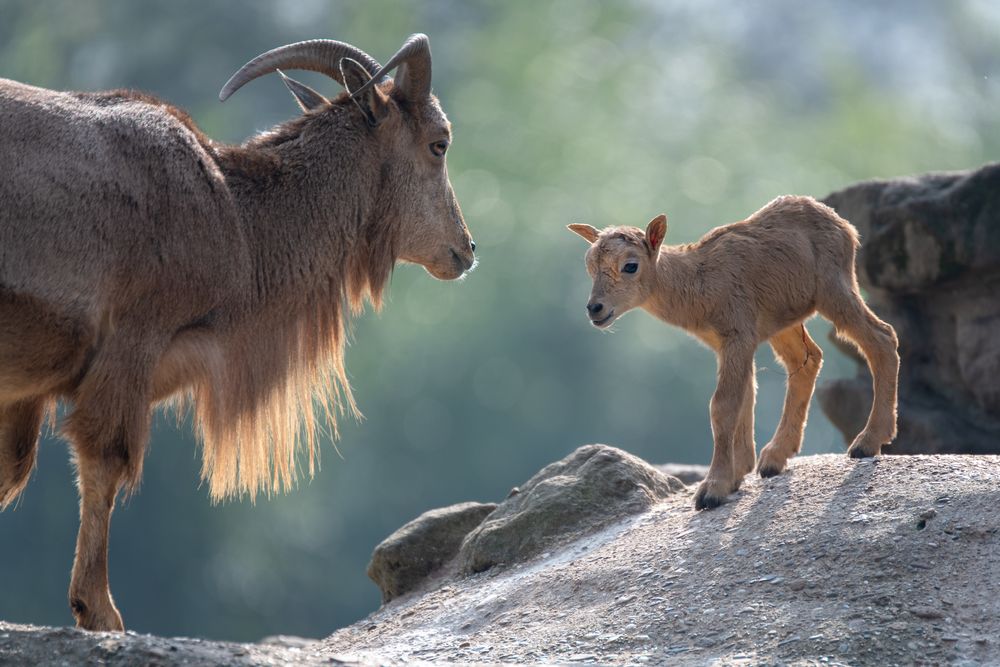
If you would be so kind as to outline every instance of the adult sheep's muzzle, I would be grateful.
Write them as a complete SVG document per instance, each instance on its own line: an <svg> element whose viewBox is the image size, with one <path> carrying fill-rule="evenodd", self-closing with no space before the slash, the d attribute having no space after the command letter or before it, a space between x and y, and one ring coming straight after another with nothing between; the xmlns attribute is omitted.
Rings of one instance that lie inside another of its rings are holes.
<svg viewBox="0 0 1000 667"><path fill-rule="evenodd" d="M434 277L441 280L454 280L462 277L474 268L476 264L476 257L472 251L471 244L463 250L458 250L454 248L449 248L446 256L440 256L435 262L423 264L427 271Z"/></svg>
<svg viewBox="0 0 1000 667"><path fill-rule="evenodd" d="M472 269L476 263L476 259L474 253L474 244L471 244L471 249L466 252L460 253L453 249L451 251L452 256L459 268L461 273L464 273Z"/></svg>

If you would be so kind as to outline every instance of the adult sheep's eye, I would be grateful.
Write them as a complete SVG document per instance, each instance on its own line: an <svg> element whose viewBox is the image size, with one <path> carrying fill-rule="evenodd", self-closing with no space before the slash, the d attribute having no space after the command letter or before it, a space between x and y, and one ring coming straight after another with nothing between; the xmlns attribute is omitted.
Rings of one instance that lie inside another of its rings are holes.
<svg viewBox="0 0 1000 667"><path fill-rule="evenodd" d="M624 265L623 269L622 269L624 273L634 274L638 269L638 264L634 262L629 262Z"/></svg>
<svg viewBox="0 0 1000 667"><path fill-rule="evenodd" d="M449 146L449 142L445 140L441 140L430 144L430 149L433 154L437 156L444 156Z"/></svg>

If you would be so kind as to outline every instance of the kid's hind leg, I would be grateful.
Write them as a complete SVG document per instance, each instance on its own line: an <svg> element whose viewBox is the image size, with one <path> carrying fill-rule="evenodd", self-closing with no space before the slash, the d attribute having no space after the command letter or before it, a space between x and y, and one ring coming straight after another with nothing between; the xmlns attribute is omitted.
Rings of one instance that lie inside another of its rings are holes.
<svg viewBox="0 0 1000 667"><path fill-rule="evenodd" d="M769 340L776 357L788 374L785 400L779 424L771 441L762 449L758 466L758 473L764 478L778 475L784 470L788 460L800 451L810 402L822 363L822 351L809 335L804 322L784 329Z"/></svg>
<svg viewBox="0 0 1000 667"><path fill-rule="evenodd" d="M865 356L872 374L874 394L873 405L866 425L850 446L848 453L853 459L878 455L883 445L890 443L896 434L897 385L899 365L898 340L894 329L875 315L863 301L856 287L834 286L825 293L818 310L835 325L838 335L854 342Z"/></svg>
<svg viewBox="0 0 1000 667"><path fill-rule="evenodd" d="M6 405L0 406L0 510L5 509L18 498L25 486L35 463L39 433L45 410L46 400L38 398L33 398Z"/></svg>

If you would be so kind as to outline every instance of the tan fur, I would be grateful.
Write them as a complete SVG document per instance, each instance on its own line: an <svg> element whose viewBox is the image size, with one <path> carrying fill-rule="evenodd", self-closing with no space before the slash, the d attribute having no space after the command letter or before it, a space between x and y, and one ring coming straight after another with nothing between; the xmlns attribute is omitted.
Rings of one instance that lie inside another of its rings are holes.
<svg viewBox="0 0 1000 667"><path fill-rule="evenodd" d="M191 409L203 444L203 473L213 499L280 492L295 483L302 452L310 476L317 464L315 427L322 415L335 431L337 414L356 411L342 361L348 310L358 313L367 299L377 307L396 261L418 262L438 279L458 278L473 265L472 244L441 156L431 153L430 143L450 139L450 125L435 97L411 101L387 79L361 100L379 121L373 128L356 102L342 95L238 146L219 145L203 135L187 114L151 96L127 91L67 94L0 80L0 291L0 509L11 504L23 489L34 463L40 423L57 398L73 403L63 430L73 445L79 476L81 524L69 598L79 625L89 629L122 629L107 584L107 538L111 511L119 489L134 490L140 481L152 405L166 400ZM351 82L360 87L364 71Z"/></svg>
<svg viewBox="0 0 1000 667"><path fill-rule="evenodd" d="M757 469L765 477L782 473L789 458L800 451L809 403L822 362L822 352L805 330L804 321L817 312L835 324L839 335L854 342L865 356L872 371L875 395L868 423L849 448L850 457L874 456L896 436L896 390L899 361L896 335L891 326L877 318L861 299L855 275L855 254L859 243L856 229L828 207L808 197L787 196L776 199L744 221L716 228L692 245L660 246L666 230L666 216L656 217L647 228L613 227L600 231L588 225L570 225L570 229L592 243L585 260L594 282L588 311L595 326L606 328L627 311L639 307L668 323L685 329L715 351L718 358L718 383L710 406L714 451L709 473L694 497L697 509L718 506L754 468L753 411L755 392L754 351L761 342L768 341L788 374L787 394L780 422L773 439L762 449ZM630 274L622 269L634 262L637 270Z"/></svg>

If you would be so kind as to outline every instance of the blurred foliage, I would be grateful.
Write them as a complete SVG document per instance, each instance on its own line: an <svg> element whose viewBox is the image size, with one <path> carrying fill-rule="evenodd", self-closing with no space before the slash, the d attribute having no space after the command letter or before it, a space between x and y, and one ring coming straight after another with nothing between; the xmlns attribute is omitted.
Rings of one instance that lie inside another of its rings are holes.
<svg viewBox="0 0 1000 667"><path fill-rule="evenodd" d="M591 329L583 312L590 286L581 257L586 247L563 227L573 221L643 225L662 210L671 216L667 242L690 242L718 224L741 219L780 193L824 194L861 179L973 166L998 156L1000 84L997 4L988 2L798 2L794 0L600 3L592 0L480 2L186 0L158 3L93 0L0 1L0 75L56 89L140 88L188 109L210 137L234 142L294 115L296 109L276 76L257 80L221 106L215 92L238 66L269 47L325 36L352 42L383 61L415 30L432 36L435 88L456 128L449 171L478 246L481 265L464 283L437 283L416 267L398 269L386 309L358 319L347 363L366 422L347 425L337 449L326 445L321 473L285 498L212 507L198 481L198 452L189 426L157 417L142 491L116 512L112 531L111 586L131 630L248 640L275 633L321 636L377 608L379 594L363 573L370 551L382 537L426 509L466 500L497 500L543 465L590 441L614 444L652 461L707 462L712 448L707 405L714 383L714 357L694 341L640 313L625 318L611 335ZM65 600L76 530L76 497L65 445L50 435L42 444L38 471L16 509L0 515L0 619L61 625L72 621ZM779 416L785 378L765 348L759 356L758 444L767 442ZM806 452L839 451L843 444L815 405L806 437ZM822 380L854 371L827 341L825 322L809 324L827 354ZM331 93L336 83L305 72L300 78Z"/></svg>

